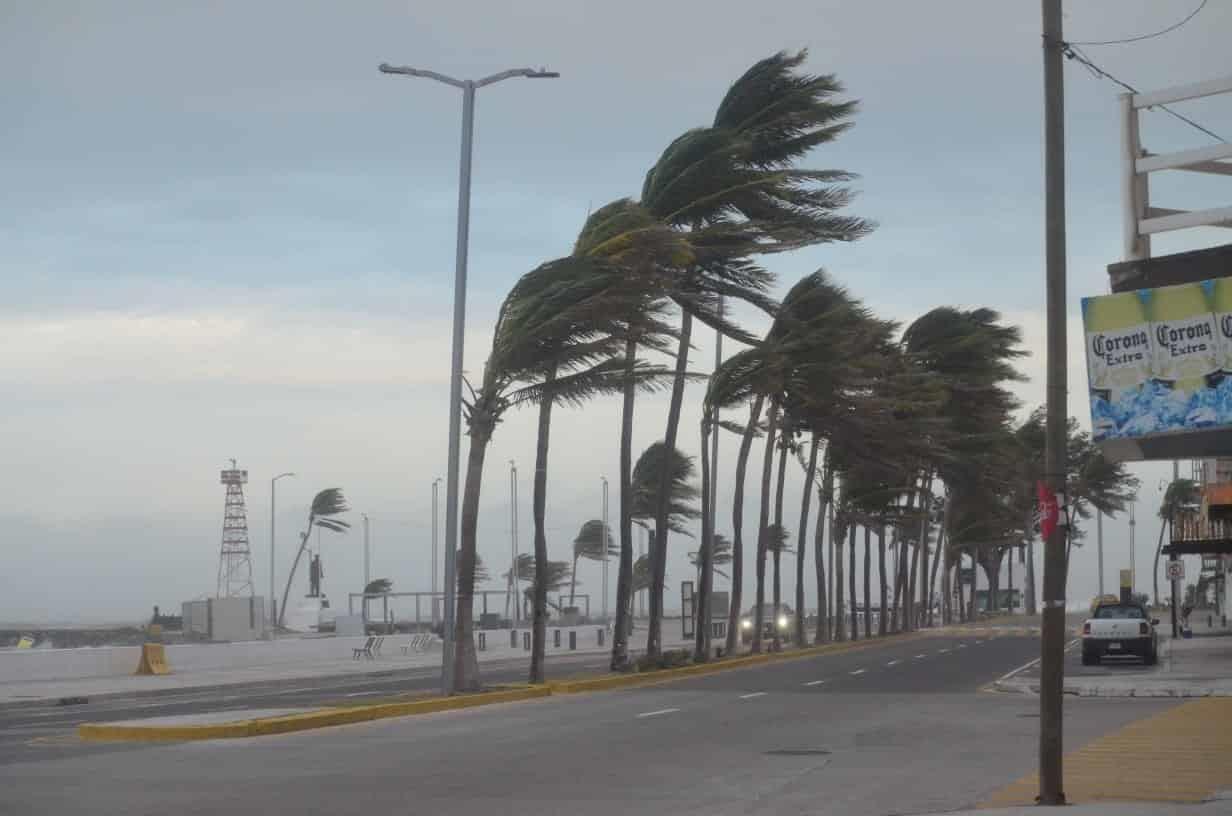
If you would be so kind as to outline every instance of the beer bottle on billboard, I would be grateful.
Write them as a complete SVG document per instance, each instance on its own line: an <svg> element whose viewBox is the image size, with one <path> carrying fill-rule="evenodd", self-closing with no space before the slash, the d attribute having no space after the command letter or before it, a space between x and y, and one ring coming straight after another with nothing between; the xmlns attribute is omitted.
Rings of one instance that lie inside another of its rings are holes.
<svg viewBox="0 0 1232 816"><path fill-rule="evenodd" d="M1194 424L1190 411L1201 407L1203 391L1208 390L1219 369L1215 320L1211 300L1211 281L1164 287L1152 291L1148 309L1154 353L1152 377L1166 389L1158 398L1158 414L1164 427L1159 430L1179 429Z"/></svg>
<svg viewBox="0 0 1232 816"><path fill-rule="evenodd" d="M1135 402L1135 396L1152 375L1153 355L1145 292L1126 292L1096 297L1085 298L1082 302L1094 436L1097 440L1117 435L1118 425L1126 419L1126 406Z"/></svg>

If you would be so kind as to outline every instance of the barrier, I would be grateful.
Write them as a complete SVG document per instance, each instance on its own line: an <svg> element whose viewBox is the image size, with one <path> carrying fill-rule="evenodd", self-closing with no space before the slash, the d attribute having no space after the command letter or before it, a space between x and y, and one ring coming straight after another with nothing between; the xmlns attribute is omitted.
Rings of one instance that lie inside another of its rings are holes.
<svg viewBox="0 0 1232 816"><path fill-rule="evenodd" d="M529 651L531 648L531 632L523 632L523 649Z"/></svg>
<svg viewBox="0 0 1232 816"><path fill-rule="evenodd" d="M597 631L598 635L598 646L605 646L605 629L600 627Z"/></svg>
<svg viewBox="0 0 1232 816"><path fill-rule="evenodd" d="M558 649L561 645L561 633L560 629L554 629L554 647Z"/></svg>
<svg viewBox="0 0 1232 816"><path fill-rule="evenodd" d="M478 651L486 651L486 633L481 630L478 634Z"/></svg>
<svg viewBox="0 0 1232 816"><path fill-rule="evenodd" d="M166 660L164 645L160 643L145 643L142 647L141 656L135 674L140 675L165 675L171 673Z"/></svg>
<svg viewBox="0 0 1232 816"><path fill-rule="evenodd" d="M577 635L576 631L570 631L569 636L569 650L576 650L577 646Z"/></svg>
<svg viewBox="0 0 1232 816"><path fill-rule="evenodd" d="M517 648L518 642L517 637L519 633L515 630L511 630L510 635L511 635L510 642L510 648Z"/></svg>

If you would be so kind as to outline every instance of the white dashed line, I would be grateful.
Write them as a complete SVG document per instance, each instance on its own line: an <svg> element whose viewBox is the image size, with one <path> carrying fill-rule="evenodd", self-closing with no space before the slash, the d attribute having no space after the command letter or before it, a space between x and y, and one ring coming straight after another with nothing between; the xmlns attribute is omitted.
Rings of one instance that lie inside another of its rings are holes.
<svg viewBox="0 0 1232 816"><path fill-rule="evenodd" d="M927 655L925 654L917 654L916 656L915 654L915 659L923 659L927 657Z"/></svg>
<svg viewBox="0 0 1232 816"><path fill-rule="evenodd" d="M317 690L313 687L305 687L301 688L298 688L280 691L275 693L281 695L290 694Z"/></svg>
<svg viewBox="0 0 1232 816"><path fill-rule="evenodd" d="M951 650L947 649L940 649L938 653L940 654L944 654L949 652Z"/></svg>
<svg viewBox="0 0 1232 816"><path fill-rule="evenodd" d="M349 693L343 696L350 698L351 697L367 696L383 693L379 691L368 691Z"/></svg>
<svg viewBox="0 0 1232 816"><path fill-rule="evenodd" d="M768 692L755 692L743 695L740 695L740 699L750 699L766 695Z"/></svg>
<svg viewBox="0 0 1232 816"><path fill-rule="evenodd" d="M804 683L803 685L808 686L817 686L825 683L827 680L816 680L810 681Z"/></svg>
<svg viewBox="0 0 1232 816"><path fill-rule="evenodd" d="M681 710L678 708L668 708L666 709L659 710L638 714L637 718L648 718L673 713Z"/></svg>
<svg viewBox="0 0 1232 816"><path fill-rule="evenodd" d="M901 662L898 660L893 660L886 663L886 667L891 667L896 665Z"/></svg>
<svg viewBox="0 0 1232 816"><path fill-rule="evenodd" d="M966 648L966 644L965 643L961 643L959 644L958 644L957 648L961 649Z"/></svg>
<svg viewBox="0 0 1232 816"><path fill-rule="evenodd" d="M857 676L863 674L866 670L862 668L861 669L855 670L849 673L853 676Z"/></svg>

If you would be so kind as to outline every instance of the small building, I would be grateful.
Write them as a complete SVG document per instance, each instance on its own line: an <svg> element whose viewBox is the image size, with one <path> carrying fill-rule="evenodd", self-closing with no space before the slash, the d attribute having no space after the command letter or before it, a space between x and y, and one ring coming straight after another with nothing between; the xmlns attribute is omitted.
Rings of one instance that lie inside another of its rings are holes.
<svg viewBox="0 0 1232 816"><path fill-rule="evenodd" d="M267 636L268 626L265 599L259 596L246 597L214 598L184 602L182 606L183 631L186 639L213 641L245 641L262 639Z"/></svg>

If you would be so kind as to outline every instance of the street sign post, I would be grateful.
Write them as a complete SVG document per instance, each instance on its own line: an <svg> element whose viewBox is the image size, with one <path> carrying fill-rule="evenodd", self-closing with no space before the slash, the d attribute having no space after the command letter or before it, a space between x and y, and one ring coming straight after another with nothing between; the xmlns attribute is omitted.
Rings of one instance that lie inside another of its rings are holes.
<svg viewBox="0 0 1232 816"><path fill-rule="evenodd" d="M1171 560L1167 563L1167 576L1170 581L1183 581L1185 577L1184 561L1177 559Z"/></svg>

